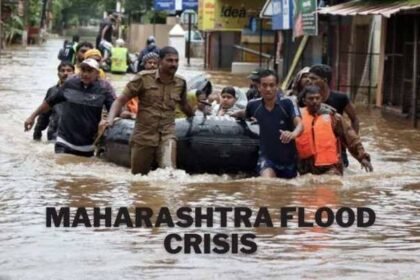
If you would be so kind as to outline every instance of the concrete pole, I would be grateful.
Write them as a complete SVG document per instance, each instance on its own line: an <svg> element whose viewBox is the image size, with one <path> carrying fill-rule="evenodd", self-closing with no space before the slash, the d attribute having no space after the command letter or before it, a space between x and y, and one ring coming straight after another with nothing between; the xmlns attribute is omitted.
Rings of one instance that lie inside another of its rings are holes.
<svg viewBox="0 0 420 280"><path fill-rule="evenodd" d="M121 21L119 25L119 30L118 32L119 38L123 38L122 36L124 35L122 31L123 31L123 26L122 22L123 23L122 19L124 14L125 14L125 0L122 0L121 9ZM127 22L124 23L127 24ZM127 36L126 33L125 35Z"/></svg>
<svg viewBox="0 0 420 280"><path fill-rule="evenodd" d="M45 28L46 17L47 1L48 0L42 0L42 9L41 13L40 28L41 29Z"/></svg>

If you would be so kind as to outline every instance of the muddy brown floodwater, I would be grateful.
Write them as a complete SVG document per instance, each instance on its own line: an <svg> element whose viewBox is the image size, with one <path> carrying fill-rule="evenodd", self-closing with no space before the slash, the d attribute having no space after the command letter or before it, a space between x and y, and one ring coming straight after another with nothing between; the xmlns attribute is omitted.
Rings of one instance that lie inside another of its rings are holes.
<svg viewBox="0 0 420 280"><path fill-rule="evenodd" d="M63 41L50 39L45 45L4 51L0 61L0 279L238 279L296 278L313 279L417 279L420 272L420 133L392 119L385 119L377 112L360 109L362 139L367 150L371 154L375 171L369 174L363 172L353 158L344 177L326 176L303 176L291 181L254 178L240 179L224 175L189 175L181 170L157 170L146 176L132 176L128 170L95 158L88 159L65 155L54 155L53 144L45 142L37 143L32 141L32 133L23 133L23 122L42 100L47 89L56 82L57 53ZM156 210L166 205L171 211L183 206L196 207L233 207L244 206L252 208L267 207L274 210L286 206L301 206L312 212L323 205L336 209L340 206L373 208L377 215L375 225L367 228L341 228L336 225L326 228L299 228L294 224L287 228L166 228L84 228L46 228L46 207L65 207L127 207L146 206ZM164 249L163 240L170 232L183 233L255 233L258 250L253 254L169 254ZM246 84L241 77L219 72L210 72L216 83L226 84L235 82ZM112 83L120 91L129 78L128 76L109 76ZM192 74L188 69L180 72Z"/></svg>

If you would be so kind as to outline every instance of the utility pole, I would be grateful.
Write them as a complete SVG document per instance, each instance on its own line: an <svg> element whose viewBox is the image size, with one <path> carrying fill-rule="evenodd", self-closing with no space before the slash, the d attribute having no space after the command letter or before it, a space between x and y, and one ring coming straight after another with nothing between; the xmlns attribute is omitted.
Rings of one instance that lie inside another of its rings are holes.
<svg viewBox="0 0 420 280"><path fill-rule="evenodd" d="M124 35L126 36L126 34L124 34L123 33L123 19L125 12L125 0L122 0L121 9L121 14L118 35L119 33L119 38L123 38ZM127 24L127 22L124 23L125 24Z"/></svg>
<svg viewBox="0 0 420 280"><path fill-rule="evenodd" d="M3 36L2 31L2 24L1 20L2 8L1 9L2 5L2 0L0 0L0 52L1 54L1 50L3 46L3 42L2 40Z"/></svg>
<svg viewBox="0 0 420 280"><path fill-rule="evenodd" d="M414 60L413 64L412 87L412 103L411 101L412 107L412 121L414 128L417 128L417 112L418 114L417 105L418 97L417 80L418 70L417 70L419 66L417 62L418 62L418 58L417 58L419 50L418 49L418 44L419 40L418 35L418 27L419 23L418 18L414 18L414 45L413 56Z"/></svg>
<svg viewBox="0 0 420 280"><path fill-rule="evenodd" d="M116 0L116 11L118 14L119 22L118 20L117 29L117 39L121 37L121 16L120 18L121 14L121 0Z"/></svg>
<svg viewBox="0 0 420 280"><path fill-rule="evenodd" d="M29 0L24 0L24 30L22 36L22 45L27 46L28 42L28 38L29 22Z"/></svg>
<svg viewBox="0 0 420 280"><path fill-rule="evenodd" d="M191 47L191 40L192 18L192 12L188 13L188 33L187 50L187 63L189 67L190 65Z"/></svg>
<svg viewBox="0 0 420 280"><path fill-rule="evenodd" d="M259 66L261 69L262 65L262 53L263 37L263 20L261 17L259 20Z"/></svg>
<svg viewBox="0 0 420 280"><path fill-rule="evenodd" d="M47 4L48 0L42 0L42 7L41 16L40 25L40 29L43 29L45 27L46 17L46 12Z"/></svg>
<svg viewBox="0 0 420 280"><path fill-rule="evenodd" d="M153 36L156 37L156 17L157 19L156 15L156 12L154 8L152 9L153 11Z"/></svg>

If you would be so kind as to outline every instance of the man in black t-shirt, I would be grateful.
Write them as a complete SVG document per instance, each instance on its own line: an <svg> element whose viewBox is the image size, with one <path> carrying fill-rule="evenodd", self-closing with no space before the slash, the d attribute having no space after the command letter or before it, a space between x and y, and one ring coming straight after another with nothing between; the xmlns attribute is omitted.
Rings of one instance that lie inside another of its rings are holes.
<svg viewBox="0 0 420 280"><path fill-rule="evenodd" d="M51 141L56 139L58 127L59 120L61 116L62 112L62 104L58 104L60 105L55 106L49 111L45 113L41 113L38 118L37 122L34 129L33 139L40 142L42 135L42 131L48 127L47 135L47 139ZM59 80L57 84L50 88L48 90L44 99L45 100L51 96L56 94L59 90L68 77L74 74L74 65L67 61L63 61L65 62L61 62L57 69L58 73Z"/></svg>
<svg viewBox="0 0 420 280"><path fill-rule="evenodd" d="M61 103L63 104L62 113L59 123L55 149L55 153L67 153L82 156L93 156L94 152L94 141L98 130L98 126L102 116L102 109L104 105L108 112L114 100L114 96L107 86L99 79L99 63L93 59L86 59L81 64L81 73L71 78L67 79L57 93L47 98L31 115L24 123L25 131L29 131L32 127L36 118L39 114L47 111L55 105Z"/></svg>
<svg viewBox="0 0 420 280"><path fill-rule="evenodd" d="M100 50L101 50L103 57L104 55L103 50L104 52L105 45L112 45L112 41L113 27L117 20L117 15L113 13L109 13L108 17L102 20L101 24L100 22L99 30L98 34L96 38L96 48Z"/></svg>
<svg viewBox="0 0 420 280"><path fill-rule="evenodd" d="M329 105L337 110L337 112L342 116L344 112L347 114L351 121L352 128L359 134L359 120L356 114L355 108L349 98L345 93L334 91L330 89L330 84L332 77L332 71L330 66L322 64L318 64L311 67L309 71L309 75L308 77L311 83L312 84L317 86L321 89L321 93L323 101L322 102ZM348 166L348 157L344 149L342 155L345 168Z"/></svg>
<svg viewBox="0 0 420 280"><path fill-rule="evenodd" d="M353 128L358 134L359 130L359 121L355 111L355 108L348 96L344 93L336 91L330 89L330 83L332 78L332 74L331 67L327 65L319 64L311 67L309 71L309 75L308 77L312 84L320 87L323 100L323 103L327 104L331 106L336 109L339 114L343 115L344 111L349 117Z"/></svg>
<svg viewBox="0 0 420 280"><path fill-rule="evenodd" d="M96 48L99 48L100 42L101 40L105 40L109 42L113 42L112 41L113 23L115 23L115 17L113 13L109 13L109 15L101 21L99 28L99 29L96 40Z"/></svg>

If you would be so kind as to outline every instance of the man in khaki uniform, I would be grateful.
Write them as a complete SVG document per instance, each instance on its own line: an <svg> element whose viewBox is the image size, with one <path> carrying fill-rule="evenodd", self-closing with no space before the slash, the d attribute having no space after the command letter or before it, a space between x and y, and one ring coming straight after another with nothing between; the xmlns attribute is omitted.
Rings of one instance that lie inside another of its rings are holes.
<svg viewBox="0 0 420 280"><path fill-rule="evenodd" d="M159 57L159 66L158 70L142 71L134 79L127 84L122 95L118 97L113 104L108 117L108 125L112 126L115 117L118 116L122 108L131 98L138 97L141 106L137 114L135 127L131 139L131 170L133 174L146 174L151 170L153 162L157 161L159 168L171 167L176 168L175 114L175 110L177 103L188 118L193 115L193 110L189 105L186 98L186 82L182 77L175 75L178 67L178 52L173 47L165 47L160 50Z"/></svg>

